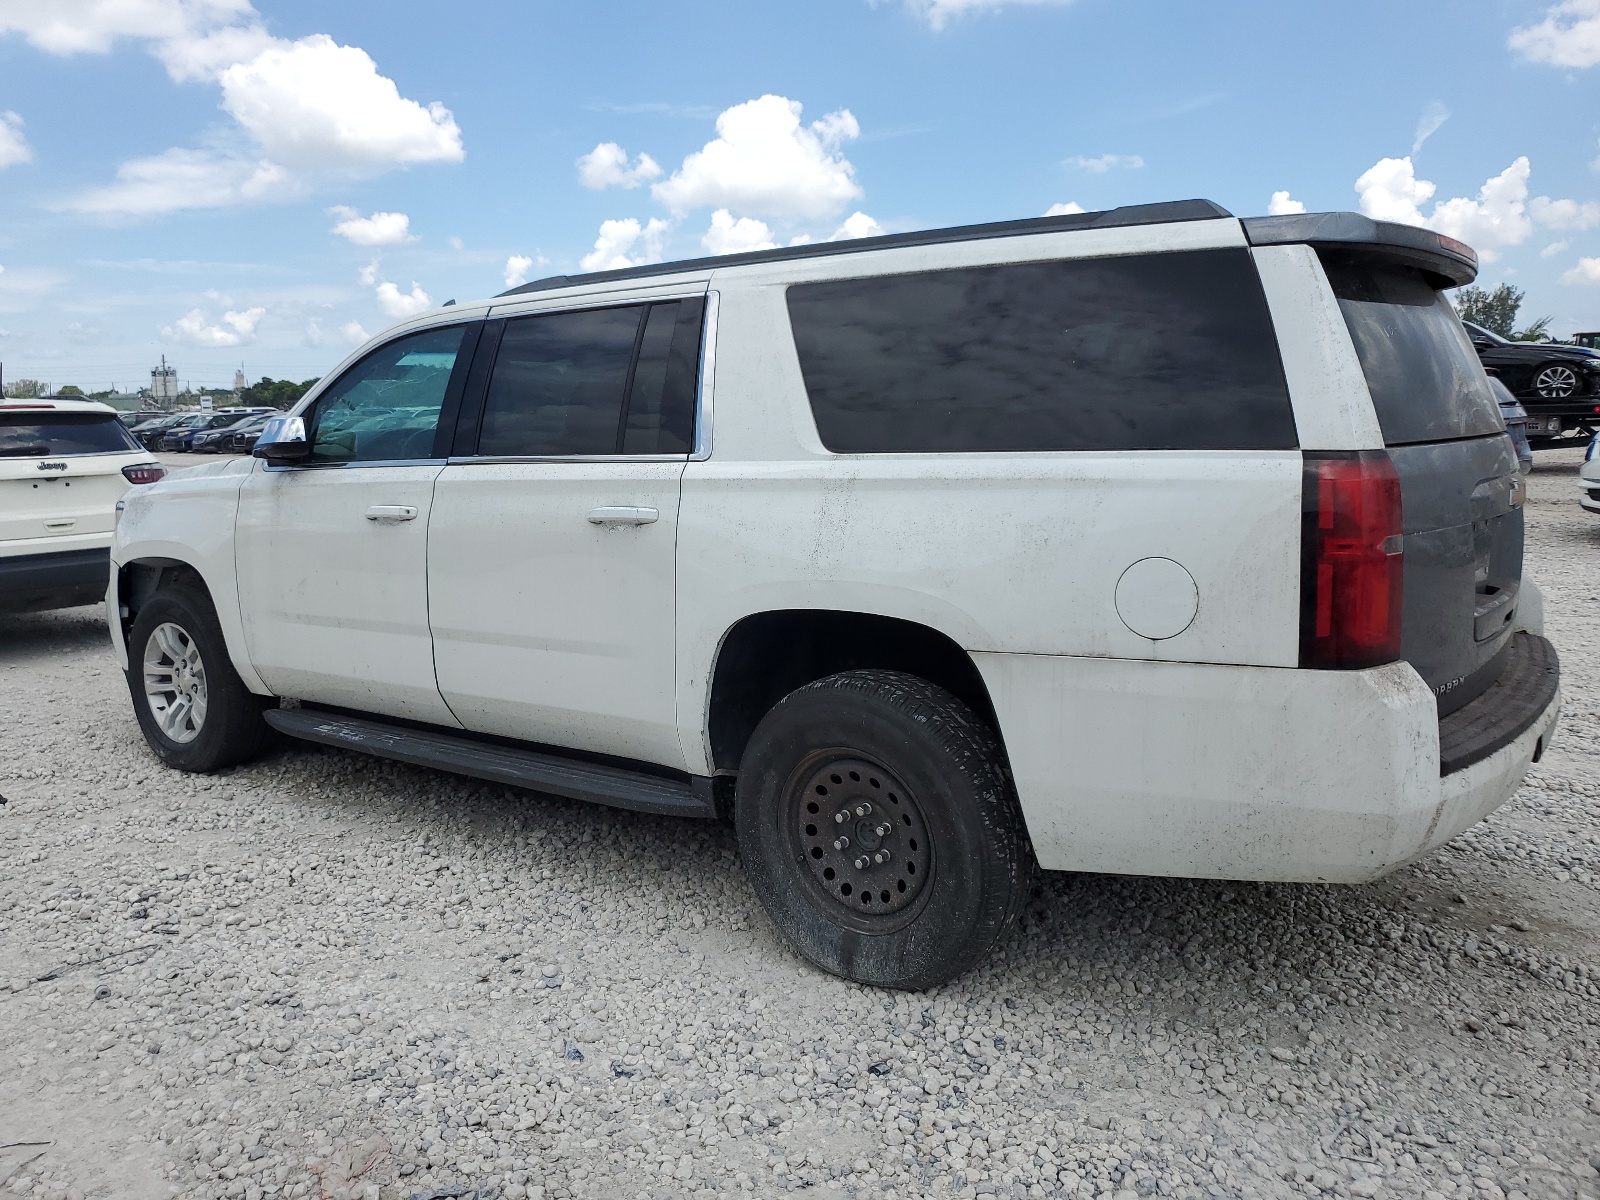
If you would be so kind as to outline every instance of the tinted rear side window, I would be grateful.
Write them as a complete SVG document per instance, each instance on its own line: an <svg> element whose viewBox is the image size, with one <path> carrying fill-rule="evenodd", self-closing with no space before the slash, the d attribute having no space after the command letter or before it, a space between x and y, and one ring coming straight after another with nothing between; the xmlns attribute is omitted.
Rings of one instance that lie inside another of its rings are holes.
<svg viewBox="0 0 1600 1200"><path fill-rule="evenodd" d="M1231 249L971 268L791 286L788 301L797 350L821 440L838 453L1179 449L1288 449L1296 446L1295 428L1275 339L1260 284L1247 251Z"/></svg>
<svg viewBox="0 0 1600 1200"><path fill-rule="evenodd" d="M143 449L113 414L13 412L0 414L0 457L62 456L126 452Z"/></svg>
<svg viewBox="0 0 1600 1200"><path fill-rule="evenodd" d="M1326 255L1323 262L1357 351L1386 443L1394 446L1498 433L1502 427L1498 404L1470 339L1448 301L1419 271L1354 258Z"/></svg>
<svg viewBox="0 0 1600 1200"><path fill-rule="evenodd" d="M485 401L477 453L486 456L550 456L688 453L691 434L703 299L524 317L508 321L499 346Z"/></svg>

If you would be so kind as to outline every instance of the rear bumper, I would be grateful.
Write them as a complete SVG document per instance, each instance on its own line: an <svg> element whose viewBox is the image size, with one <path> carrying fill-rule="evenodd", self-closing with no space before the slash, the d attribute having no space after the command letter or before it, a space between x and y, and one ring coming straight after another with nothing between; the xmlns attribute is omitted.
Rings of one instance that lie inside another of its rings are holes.
<svg viewBox="0 0 1600 1200"><path fill-rule="evenodd" d="M0 557L0 611L9 612L35 611L100 603L105 597L109 575L109 549L97 548Z"/></svg>
<svg viewBox="0 0 1600 1200"><path fill-rule="evenodd" d="M1478 758L1441 775L1441 728L1434 696L1409 663L1398 663L1363 671L1326 671L1002 654L975 654L998 715L1035 853L1045 869L1258 880L1360 882L1378 878L1455 836L1508 800L1554 730L1560 695L1552 689L1543 705L1495 728Z"/></svg>

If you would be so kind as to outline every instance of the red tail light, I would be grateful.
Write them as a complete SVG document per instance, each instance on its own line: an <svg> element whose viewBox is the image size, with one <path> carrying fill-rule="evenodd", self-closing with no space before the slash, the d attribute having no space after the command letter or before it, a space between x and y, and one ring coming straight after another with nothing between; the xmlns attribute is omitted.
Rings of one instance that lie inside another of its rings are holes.
<svg viewBox="0 0 1600 1200"><path fill-rule="evenodd" d="M1362 668L1396 660L1400 653L1403 568L1403 526L1399 478L1386 452L1377 451L1306 457L1304 469L1302 571L1301 666L1316 668Z"/></svg>
<svg viewBox="0 0 1600 1200"><path fill-rule="evenodd" d="M166 468L160 463L145 463L124 466L121 473L134 485L152 484L163 478L167 472Z"/></svg>

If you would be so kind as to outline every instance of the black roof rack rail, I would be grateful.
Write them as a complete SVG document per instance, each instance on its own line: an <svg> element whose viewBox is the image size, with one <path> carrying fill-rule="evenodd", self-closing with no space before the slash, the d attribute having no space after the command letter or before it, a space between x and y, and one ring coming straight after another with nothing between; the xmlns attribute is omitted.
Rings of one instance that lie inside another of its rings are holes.
<svg viewBox="0 0 1600 1200"><path fill-rule="evenodd" d="M1375 220L1356 213L1334 212L1244 218L1241 223L1251 245L1306 244L1319 249L1358 249L1363 245L1381 249L1387 257L1399 259L1445 279L1450 287L1469 284L1476 278L1478 265L1476 252L1467 244L1420 227Z"/></svg>
<svg viewBox="0 0 1600 1200"><path fill-rule="evenodd" d="M981 224L779 248L569 276L556 276L533 281L499 294L497 298L545 291L572 286L634 279L749 264L813 258L884 248L919 246L1044 233L1230 218L1234 215L1212 201L1197 199L1127 206L1109 210Z"/></svg>

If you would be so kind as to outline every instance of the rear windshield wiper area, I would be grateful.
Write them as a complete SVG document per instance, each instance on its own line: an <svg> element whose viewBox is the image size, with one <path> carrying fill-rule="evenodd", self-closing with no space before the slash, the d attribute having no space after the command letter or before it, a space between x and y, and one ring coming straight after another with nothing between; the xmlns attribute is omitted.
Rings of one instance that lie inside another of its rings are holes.
<svg viewBox="0 0 1600 1200"><path fill-rule="evenodd" d="M5 446L0 444L0 457L40 457L47 456L50 452L50 448L46 445Z"/></svg>

